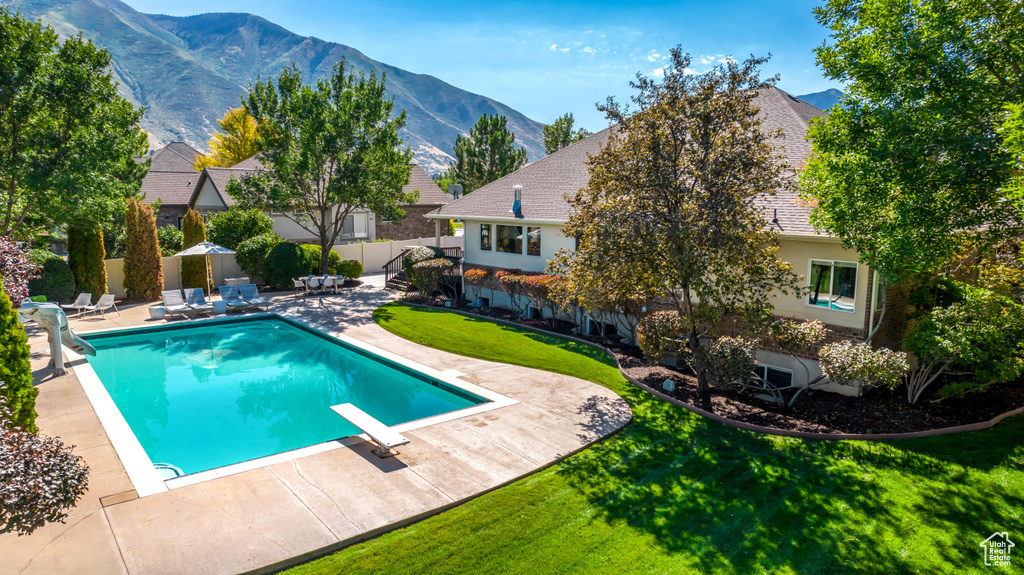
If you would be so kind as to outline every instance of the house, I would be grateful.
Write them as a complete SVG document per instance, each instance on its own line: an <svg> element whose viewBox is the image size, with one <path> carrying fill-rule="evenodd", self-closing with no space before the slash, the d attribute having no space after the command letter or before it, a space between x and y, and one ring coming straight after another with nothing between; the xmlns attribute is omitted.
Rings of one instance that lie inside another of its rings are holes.
<svg viewBox="0 0 1024 575"><path fill-rule="evenodd" d="M337 243L342 244L373 240L380 237L386 239L408 239L433 236L435 225L433 220L425 220L424 214L448 202L447 197L426 173L415 164L411 164L410 183L402 189L406 192L420 190L419 202L402 207L408 214L401 224L383 221L370 210L358 208L347 216ZM235 200L225 191L231 179L242 179L258 172L264 168L258 157L254 156L229 168L210 167L205 169L199 175L185 207L197 209L202 215L226 210L235 205ZM269 215L274 223L273 231L285 239L301 243L317 243L319 239L281 212L269 211ZM447 236L447 224L444 231Z"/></svg>
<svg viewBox="0 0 1024 575"><path fill-rule="evenodd" d="M141 192L145 204L149 205L159 202L159 208L156 212L157 226L175 225L180 229L182 220L188 208L189 202L200 174L192 167L197 156L203 156L201 152L183 142L172 142L163 148L153 151L148 157L150 161L150 169L141 184ZM137 162L145 161L147 158L138 158Z"/></svg>
<svg viewBox="0 0 1024 575"><path fill-rule="evenodd" d="M588 156L598 154L616 128L611 127L528 165L428 214L428 218L463 219L465 240L463 268L510 269L541 273L559 250L575 250L575 239L561 234L562 226L568 221L571 207L567 199L589 183ZM776 315L801 320L818 319L828 327L830 340L864 341L878 319L877 274L859 261L858 253L844 248L839 239L822 233L809 223L810 209L792 192L761 200L767 224L778 230L780 257L806 278L812 292L808 297L777 296L774 302ZM757 97L765 130L783 129L786 136L782 143L788 164L800 168L810 155L811 145L805 138L810 120L828 115L823 111L776 88L762 90ZM758 351L758 360L771 382L804 384L821 373L815 357L797 358L765 349ZM509 308L508 295L497 291L491 304ZM583 329L606 332L610 328L591 321Z"/></svg>

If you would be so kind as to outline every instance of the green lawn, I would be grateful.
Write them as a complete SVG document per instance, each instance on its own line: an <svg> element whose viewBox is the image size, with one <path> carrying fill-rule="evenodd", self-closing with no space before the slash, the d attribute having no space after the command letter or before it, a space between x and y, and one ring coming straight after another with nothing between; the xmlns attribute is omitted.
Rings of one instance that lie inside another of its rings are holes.
<svg viewBox="0 0 1024 575"><path fill-rule="evenodd" d="M805 441L754 434L723 426L659 401L629 385L604 355L589 347L451 313L390 304L375 312L377 322L392 333L442 350L575 375L613 389L630 403L636 418L625 430L553 467L439 515L296 568L288 573L667 573L919 573L1010 572L983 566L979 543L995 531L1007 531L1024 550L1024 416L1008 420L992 431L890 443ZM1011 563L1018 573L1024 566L1023 551Z"/></svg>

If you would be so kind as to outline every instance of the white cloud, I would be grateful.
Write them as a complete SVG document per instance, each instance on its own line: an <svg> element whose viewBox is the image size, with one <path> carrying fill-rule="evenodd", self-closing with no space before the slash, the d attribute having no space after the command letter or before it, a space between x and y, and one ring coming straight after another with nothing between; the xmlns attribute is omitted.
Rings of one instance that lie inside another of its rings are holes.
<svg viewBox="0 0 1024 575"><path fill-rule="evenodd" d="M702 55L701 57L700 55L700 63L703 64L709 64L715 61L713 56L706 56Z"/></svg>
<svg viewBox="0 0 1024 575"><path fill-rule="evenodd" d="M556 50L557 48L557 44L552 44L549 48L549 50Z"/></svg>
<svg viewBox="0 0 1024 575"><path fill-rule="evenodd" d="M647 57L648 61L653 62L657 60L657 59L661 57L661 55L655 52L653 52Z"/></svg>
<svg viewBox="0 0 1024 575"><path fill-rule="evenodd" d="M563 48L559 49L559 51L563 52L567 52L570 51L570 48L566 47L567 48Z"/></svg>
<svg viewBox="0 0 1024 575"><path fill-rule="evenodd" d="M579 51L583 52L582 53L592 54L596 53L594 49L588 46Z"/></svg>
<svg viewBox="0 0 1024 575"><path fill-rule="evenodd" d="M655 77L661 77L664 75L665 67L661 67L653 70L652 69L651 75Z"/></svg>
<svg viewBox="0 0 1024 575"><path fill-rule="evenodd" d="M691 68L684 68L684 74L693 75L691 74L696 74L698 73L695 69Z"/></svg>

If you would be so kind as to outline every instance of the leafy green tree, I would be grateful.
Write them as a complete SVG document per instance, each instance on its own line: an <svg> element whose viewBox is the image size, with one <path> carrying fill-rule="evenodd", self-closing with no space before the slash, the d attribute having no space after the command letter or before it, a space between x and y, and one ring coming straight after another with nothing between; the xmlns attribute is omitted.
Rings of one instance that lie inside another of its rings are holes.
<svg viewBox="0 0 1024 575"><path fill-rule="evenodd" d="M456 161L449 165L448 173L454 178L455 182L464 186L464 193L469 193L522 167L527 161L526 150L514 146L515 135L507 129L507 121L504 116L483 114L478 120L467 136L458 135L454 147Z"/></svg>
<svg viewBox="0 0 1024 575"><path fill-rule="evenodd" d="M129 198L126 219L126 234L124 264L124 285L128 299L148 300L157 298L164 287L164 279L155 218L151 207L138 202L133 198Z"/></svg>
<svg viewBox="0 0 1024 575"><path fill-rule="evenodd" d="M269 284L279 289L289 289L293 287L292 279L308 275L315 262L314 256L297 244L286 241L282 241L273 247L267 255L263 264L262 277Z"/></svg>
<svg viewBox="0 0 1024 575"><path fill-rule="evenodd" d="M937 307L924 314L908 332L904 342L905 348L918 358L918 366L907 379L909 402L916 403L928 387L950 374L959 374L956 380L943 386L938 392L941 397L962 396L966 393L983 390L992 384L1017 380L1024 372L1024 307L1005 297L986 290L962 285L962 299L945 307Z"/></svg>
<svg viewBox="0 0 1024 575"><path fill-rule="evenodd" d="M170 224L157 228L158 240L162 257L170 257L181 251L184 239L183 233L174 225Z"/></svg>
<svg viewBox="0 0 1024 575"><path fill-rule="evenodd" d="M543 126L543 135L546 152L551 154L571 144L588 137L591 133L585 129L581 128L574 130L574 118L572 113L567 113L557 119L551 124Z"/></svg>
<svg viewBox="0 0 1024 575"><path fill-rule="evenodd" d="M29 259L33 264L41 266L38 278L30 279L28 283L28 293L33 296L40 295L45 296L48 301L63 304L71 304L75 297L75 284L74 275L66 261L61 257L47 250L37 249L30 252Z"/></svg>
<svg viewBox="0 0 1024 575"><path fill-rule="evenodd" d="M34 408L38 390L33 385L32 371L29 359L30 352L25 331L19 320L18 314L10 299L4 291L0 288L0 381L6 384L0 391L11 414L11 422L16 426L31 432L36 431L35 419L36 413Z"/></svg>
<svg viewBox="0 0 1024 575"><path fill-rule="evenodd" d="M258 142L267 171L229 184L227 190L242 207L277 210L315 236L321 248L320 271L326 273L331 250L341 233L347 216L357 209L369 209L385 220L401 219L406 213L398 206L414 201L415 194L406 194L401 189L409 182L412 151L403 147L398 132L406 123L405 111L392 118L394 103L385 93L385 78L347 71L343 59L334 68L330 76L305 87L296 65L285 68L275 83L271 80L253 84L244 103L247 111L257 122Z"/></svg>
<svg viewBox="0 0 1024 575"><path fill-rule="evenodd" d="M148 163L137 164L133 159L147 149L146 136L138 125L144 110L135 108L117 93L109 54L83 39L80 34L61 40L52 28L11 13L7 7L0 7L0 158L0 236L29 236L36 230L66 222L81 227L96 227L124 210L124 199L138 192L138 185L148 168Z"/></svg>
<svg viewBox="0 0 1024 575"><path fill-rule="evenodd" d="M211 242L234 250L245 240L261 235L271 233L273 229L273 220L259 209L243 209L236 206L224 211L211 214L206 218L207 237Z"/></svg>
<svg viewBox="0 0 1024 575"><path fill-rule="evenodd" d="M999 236L1021 225L1021 215L1005 187L1012 173L1009 159L996 128L1002 124L1004 105L1024 99L1024 68L1021 64L1021 47L1024 43L1024 12L1014 0L986 0L895 2L879 0L831 0L814 11L819 22L830 30L832 39L815 51L827 76L846 85L843 104L833 108L827 122L814 122L809 133L814 151L800 179L803 194L816 206L811 222L843 239L844 245L855 250L890 283L901 283L934 271L957 255L964 243Z"/></svg>
<svg viewBox="0 0 1024 575"><path fill-rule="evenodd" d="M70 226L68 232L68 263L71 268L75 278L76 288L80 293L90 293L94 302L107 291L107 275L104 261L105 253L102 229L96 228L87 228L75 226Z"/></svg>
<svg viewBox="0 0 1024 575"><path fill-rule="evenodd" d="M208 256L186 256L181 258L181 274L182 286L186 288L201 288L207 290L211 273ZM182 221L183 243L183 249L189 248L206 240L205 226L201 215L196 209L189 209Z"/></svg>
<svg viewBox="0 0 1024 575"><path fill-rule="evenodd" d="M256 122L244 107L228 109L222 119L218 120L221 132L212 136L208 143L210 151L209 155L197 157L194 167L198 172L207 167L228 167L233 166L251 157L259 152Z"/></svg>
<svg viewBox="0 0 1024 575"><path fill-rule="evenodd" d="M771 317L771 296L798 291L796 276L789 264L779 260L776 234L770 230L754 200L787 188L786 166L773 147L773 140L781 134L761 132L753 97L775 80L760 80L757 70L766 58L728 62L700 75L687 73L692 59L675 47L661 82L641 76L631 85L640 92L632 98L638 109L630 115L611 97L600 109L622 127L590 162L590 183L572 198L572 214L562 233L578 240L578 250L560 252L551 268L577 285L576 293L586 293L590 285L617 292L617 299L650 299L660 295L676 314L683 329L676 337L685 340L701 393L708 390L708 373L702 345L724 319L739 313L757 322Z"/></svg>
<svg viewBox="0 0 1024 575"><path fill-rule="evenodd" d="M253 282L257 277L265 280L264 264L271 250L278 244L284 241L281 237L273 233L267 233L246 240L240 243L236 249L236 261L243 271L253 276Z"/></svg>
<svg viewBox="0 0 1024 575"><path fill-rule="evenodd" d="M443 172L432 177L433 181L446 193L448 192L448 187L452 184L456 183L454 178L452 174L449 170Z"/></svg>

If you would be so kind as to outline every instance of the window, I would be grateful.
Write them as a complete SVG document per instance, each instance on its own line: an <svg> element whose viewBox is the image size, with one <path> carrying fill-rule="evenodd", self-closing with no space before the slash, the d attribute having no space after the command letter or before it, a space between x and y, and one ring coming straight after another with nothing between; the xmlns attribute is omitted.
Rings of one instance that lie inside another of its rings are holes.
<svg viewBox="0 0 1024 575"><path fill-rule="evenodd" d="M484 251L492 251L491 224L480 224L480 249Z"/></svg>
<svg viewBox="0 0 1024 575"><path fill-rule="evenodd" d="M527 227L527 255L532 256L541 256L541 227Z"/></svg>
<svg viewBox="0 0 1024 575"><path fill-rule="evenodd" d="M345 237L354 237L354 219L353 215L347 215L343 223L342 236Z"/></svg>
<svg viewBox="0 0 1024 575"><path fill-rule="evenodd" d="M178 230L181 230L182 229L183 217L178 217L177 220L177 226Z"/></svg>
<svg viewBox="0 0 1024 575"><path fill-rule="evenodd" d="M762 379L769 384L777 388L790 387L793 383L793 373L788 370L760 364L756 364L755 373Z"/></svg>
<svg viewBox="0 0 1024 575"><path fill-rule="evenodd" d="M821 260L812 260L809 278L809 284L808 305L847 312L854 312L856 283L857 277L857 264L849 262Z"/></svg>
<svg viewBox="0 0 1024 575"><path fill-rule="evenodd" d="M523 254L523 226L496 225L497 229L496 247L498 252L519 254Z"/></svg>

